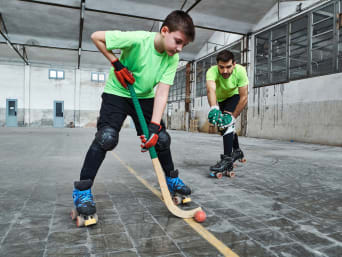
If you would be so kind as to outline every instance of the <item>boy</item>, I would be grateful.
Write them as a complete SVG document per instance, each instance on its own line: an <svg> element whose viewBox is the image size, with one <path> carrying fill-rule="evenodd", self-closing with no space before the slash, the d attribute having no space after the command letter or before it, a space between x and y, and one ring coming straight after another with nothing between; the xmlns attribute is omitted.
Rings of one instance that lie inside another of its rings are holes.
<svg viewBox="0 0 342 257"><path fill-rule="evenodd" d="M75 188L73 192L74 203L79 213L90 215L96 212L96 208L91 192L91 188L98 170L107 152L113 150L118 142L120 129L127 115L132 116L138 135L143 135L134 106L127 87L127 83L133 84L149 129L149 138L142 137L142 151L147 151L150 147L155 146L159 160L164 171L170 192L185 195L190 195L191 191L178 176L178 170L175 170L170 150L171 139L165 128L164 123L161 119L167 102L169 89L173 82L179 60L178 52L182 51L183 47L194 40L195 32L192 19L187 13L177 10L169 14L163 23L159 32L132 31L128 32L116 31L98 31L93 33L91 37L96 46L113 65L108 78L102 97L102 103L95 137L87 153L80 175L80 180L74 183ZM120 60L111 52L115 49L121 49ZM155 93L153 92L156 85L159 85Z"/></svg>
<svg viewBox="0 0 342 257"><path fill-rule="evenodd" d="M219 162L215 165L210 167L211 172L211 176L215 176L215 173L220 172L231 171L233 168L233 162L238 159L242 160L244 157L243 152L239 149L238 137L235 131L235 120L236 120L247 103L248 95L248 79L246 71L244 67L238 64L236 64L233 53L227 50L223 50L216 56L217 65L211 67L206 73L207 87L207 95L209 104L211 108L208 114L208 119L211 124L217 124L223 136L224 153L221 157ZM232 153L232 148L234 149Z"/></svg>

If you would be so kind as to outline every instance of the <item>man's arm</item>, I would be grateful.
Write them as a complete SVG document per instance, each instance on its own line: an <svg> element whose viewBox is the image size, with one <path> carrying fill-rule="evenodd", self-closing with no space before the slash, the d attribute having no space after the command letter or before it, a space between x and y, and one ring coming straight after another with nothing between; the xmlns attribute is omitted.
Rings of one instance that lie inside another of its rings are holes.
<svg viewBox="0 0 342 257"><path fill-rule="evenodd" d="M233 118L237 118L240 114L246 105L248 100L248 85L245 85L247 86L239 87L239 94L240 98L238 104L235 109L233 113L231 114L235 117Z"/></svg>
<svg viewBox="0 0 342 257"><path fill-rule="evenodd" d="M170 85L159 82L158 87L155 94L154 104L152 117L151 122L153 122L159 124L160 124L164 110L165 109L168 98L169 88L170 90Z"/></svg>
<svg viewBox="0 0 342 257"><path fill-rule="evenodd" d="M207 94L208 102L210 106L211 107L217 105L216 92L216 85L215 81L209 80L206 81Z"/></svg>
<svg viewBox="0 0 342 257"><path fill-rule="evenodd" d="M93 33L92 32L91 38L93 42L96 46L111 63L117 59L118 59L113 53L112 51L108 51L106 47L106 43L105 36L106 31L97 31Z"/></svg>

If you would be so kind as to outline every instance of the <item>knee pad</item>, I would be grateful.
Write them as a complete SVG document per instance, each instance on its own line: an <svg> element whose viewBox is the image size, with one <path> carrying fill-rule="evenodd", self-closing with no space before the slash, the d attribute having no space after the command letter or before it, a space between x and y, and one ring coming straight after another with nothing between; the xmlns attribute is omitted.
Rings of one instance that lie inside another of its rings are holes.
<svg viewBox="0 0 342 257"><path fill-rule="evenodd" d="M118 133L114 128L110 127L102 127L95 135L95 141L100 145L103 150L108 151L113 150L118 143L119 134Z"/></svg>
<svg viewBox="0 0 342 257"><path fill-rule="evenodd" d="M171 142L171 138L169 134L167 133L165 129L161 130L158 135L160 136L159 137L156 145L155 146L155 147L158 152L169 149L170 147Z"/></svg>

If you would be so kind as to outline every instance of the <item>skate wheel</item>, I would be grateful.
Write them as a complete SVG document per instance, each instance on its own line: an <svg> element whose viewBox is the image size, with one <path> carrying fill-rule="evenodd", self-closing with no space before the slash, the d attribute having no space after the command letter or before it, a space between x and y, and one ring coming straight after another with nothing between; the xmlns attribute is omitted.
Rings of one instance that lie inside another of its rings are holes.
<svg viewBox="0 0 342 257"><path fill-rule="evenodd" d="M235 172L231 171L232 172L227 172L227 176L233 178L231 177L235 177Z"/></svg>
<svg viewBox="0 0 342 257"><path fill-rule="evenodd" d="M175 196L172 198L175 205L179 205L182 201L181 197L177 196Z"/></svg>
<svg viewBox="0 0 342 257"><path fill-rule="evenodd" d="M221 179L223 176L224 175L220 172L219 172L217 173L216 174L216 178Z"/></svg>
<svg viewBox="0 0 342 257"><path fill-rule="evenodd" d="M70 216L71 214L71 219L74 220L77 218L78 214L78 213L76 209L72 209L71 212Z"/></svg>
<svg viewBox="0 0 342 257"><path fill-rule="evenodd" d="M246 159L244 158L242 159L240 159L239 162L244 163L246 162Z"/></svg>
<svg viewBox="0 0 342 257"><path fill-rule="evenodd" d="M77 227L81 227L84 226L84 221L85 221L83 217L79 216L77 216L76 221L76 225Z"/></svg>
<svg viewBox="0 0 342 257"><path fill-rule="evenodd" d="M182 204L186 204L191 202L191 198L189 197L184 197L182 200Z"/></svg>
<svg viewBox="0 0 342 257"><path fill-rule="evenodd" d="M211 177L216 177L215 173L214 172L210 172L209 175Z"/></svg>

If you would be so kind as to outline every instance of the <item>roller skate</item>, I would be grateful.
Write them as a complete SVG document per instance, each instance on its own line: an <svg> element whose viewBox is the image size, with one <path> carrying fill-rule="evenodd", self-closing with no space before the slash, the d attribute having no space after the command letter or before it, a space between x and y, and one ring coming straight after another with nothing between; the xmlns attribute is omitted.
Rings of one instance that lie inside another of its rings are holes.
<svg viewBox="0 0 342 257"><path fill-rule="evenodd" d="M71 216L72 220L76 220L76 226L79 227L93 225L98 222L98 217L96 213L96 206L93 200L93 196L91 192L92 181L90 179L88 180L74 181L73 199L74 203L74 207L71 212Z"/></svg>
<svg viewBox="0 0 342 257"><path fill-rule="evenodd" d="M233 161L234 163L237 159L240 162L244 163L246 162L246 158L244 158L244 155L241 149L237 148L238 149L233 149L232 155Z"/></svg>
<svg viewBox="0 0 342 257"><path fill-rule="evenodd" d="M175 205L184 204L191 202L191 198L189 196L191 193L191 189L183 183L183 182L178 176L178 171L177 169L175 170L170 172L170 177L166 176L166 180L172 199L175 204Z"/></svg>
<svg viewBox="0 0 342 257"><path fill-rule="evenodd" d="M223 175L230 177L234 177L235 176L235 172L233 170L233 160L231 156L222 154L220 157L221 157L221 160L214 165L210 167L210 174L208 174L212 177L215 177L219 179L220 179L224 176Z"/></svg>

